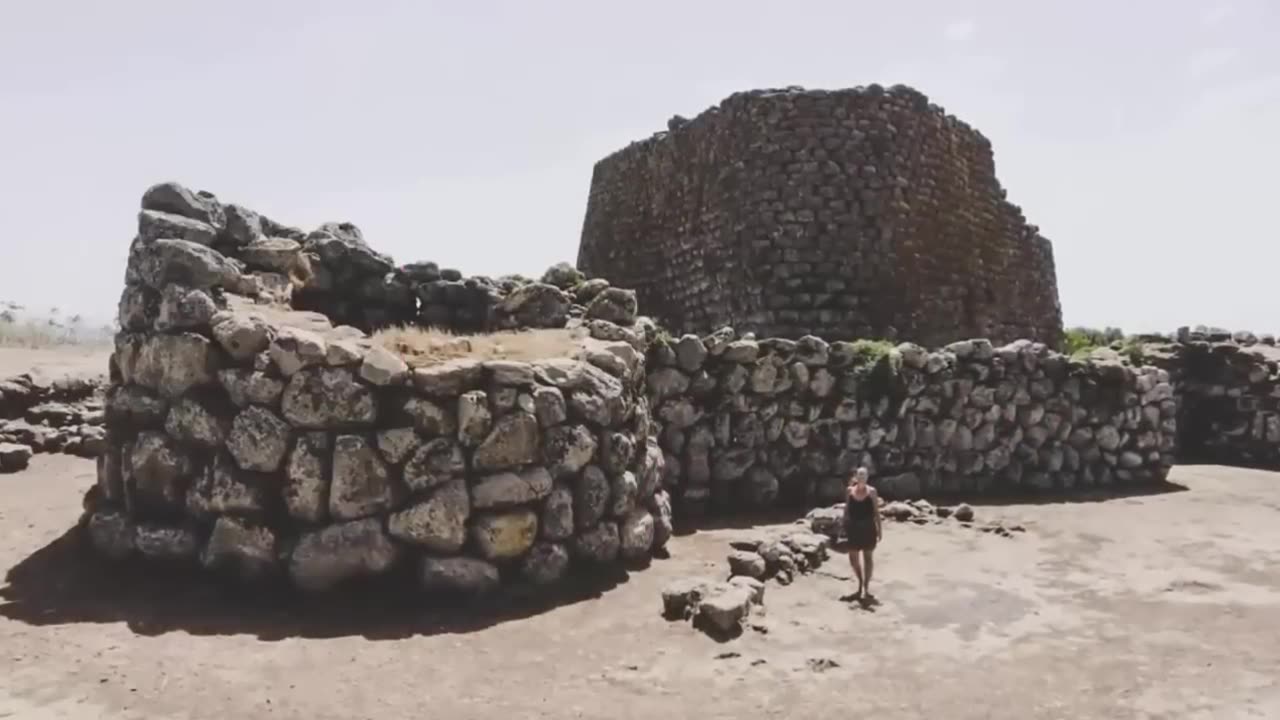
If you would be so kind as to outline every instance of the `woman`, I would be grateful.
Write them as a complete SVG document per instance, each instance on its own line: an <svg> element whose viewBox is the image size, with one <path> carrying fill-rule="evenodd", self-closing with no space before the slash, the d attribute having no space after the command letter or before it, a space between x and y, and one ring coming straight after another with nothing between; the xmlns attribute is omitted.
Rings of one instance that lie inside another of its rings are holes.
<svg viewBox="0 0 1280 720"><path fill-rule="evenodd" d="M850 563L858 582L857 599L874 599L869 590L873 570L873 554L881 535L881 519L878 506L878 493L867 483L868 469L860 466L851 478L847 488L847 496L844 513L844 527L848 545Z"/></svg>

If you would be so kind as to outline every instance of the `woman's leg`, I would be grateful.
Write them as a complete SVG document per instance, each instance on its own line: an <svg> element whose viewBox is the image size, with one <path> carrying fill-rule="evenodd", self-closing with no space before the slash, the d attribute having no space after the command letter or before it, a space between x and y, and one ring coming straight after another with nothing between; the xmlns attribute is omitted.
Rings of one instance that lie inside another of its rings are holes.
<svg viewBox="0 0 1280 720"><path fill-rule="evenodd" d="M874 555L874 550L868 549L863 552L864 558L863 562L865 566L864 575L865 579L863 584L866 596L871 596L870 585L872 578L874 563L873 557Z"/></svg>
<svg viewBox="0 0 1280 720"><path fill-rule="evenodd" d="M854 549L849 551L848 555L851 567L858 583L857 595L861 595L864 584L863 571L860 559L860 555L858 550Z"/></svg>

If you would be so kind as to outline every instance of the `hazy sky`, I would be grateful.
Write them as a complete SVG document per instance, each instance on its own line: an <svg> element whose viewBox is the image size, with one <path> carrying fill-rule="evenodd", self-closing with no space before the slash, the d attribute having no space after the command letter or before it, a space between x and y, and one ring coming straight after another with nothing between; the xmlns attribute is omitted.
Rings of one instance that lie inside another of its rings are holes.
<svg viewBox="0 0 1280 720"><path fill-rule="evenodd" d="M1280 5L1269 0L1061 2L776 2L685 0L524 2L134 1L5 1L0 8L0 206L4 209L0 298L107 318L113 315L141 192L157 180L174 179L304 228L338 218L354 221L373 245L402 262L431 259L470 274L534 273L575 255L594 160L664 127L671 114L692 116L736 90L775 86L843 87L874 82L911 84L992 138L999 176L1010 196L1055 244L1062 306L1068 324L1118 325L1132 332L1201 323L1280 332L1273 278L1280 273Z"/></svg>

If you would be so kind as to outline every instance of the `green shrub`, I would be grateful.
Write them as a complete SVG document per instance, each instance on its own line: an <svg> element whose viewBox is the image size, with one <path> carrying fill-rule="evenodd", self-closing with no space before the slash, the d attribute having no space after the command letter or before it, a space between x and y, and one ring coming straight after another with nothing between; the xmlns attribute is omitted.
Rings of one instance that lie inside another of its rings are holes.
<svg viewBox="0 0 1280 720"><path fill-rule="evenodd" d="M896 347L893 343L883 340L867 340L857 340L852 343L853 365L858 366L870 365L887 355Z"/></svg>

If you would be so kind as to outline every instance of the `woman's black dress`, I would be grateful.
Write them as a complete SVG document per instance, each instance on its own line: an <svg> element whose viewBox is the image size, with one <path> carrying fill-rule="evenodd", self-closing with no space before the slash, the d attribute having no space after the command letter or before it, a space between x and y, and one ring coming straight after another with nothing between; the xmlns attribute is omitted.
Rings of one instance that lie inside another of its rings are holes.
<svg viewBox="0 0 1280 720"><path fill-rule="evenodd" d="M844 513L844 526L849 548L853 550L875 550L877 543L877 534L875 520L876 505L874 495L870 493L860 500L853 497L847 497Z"/></svg>

